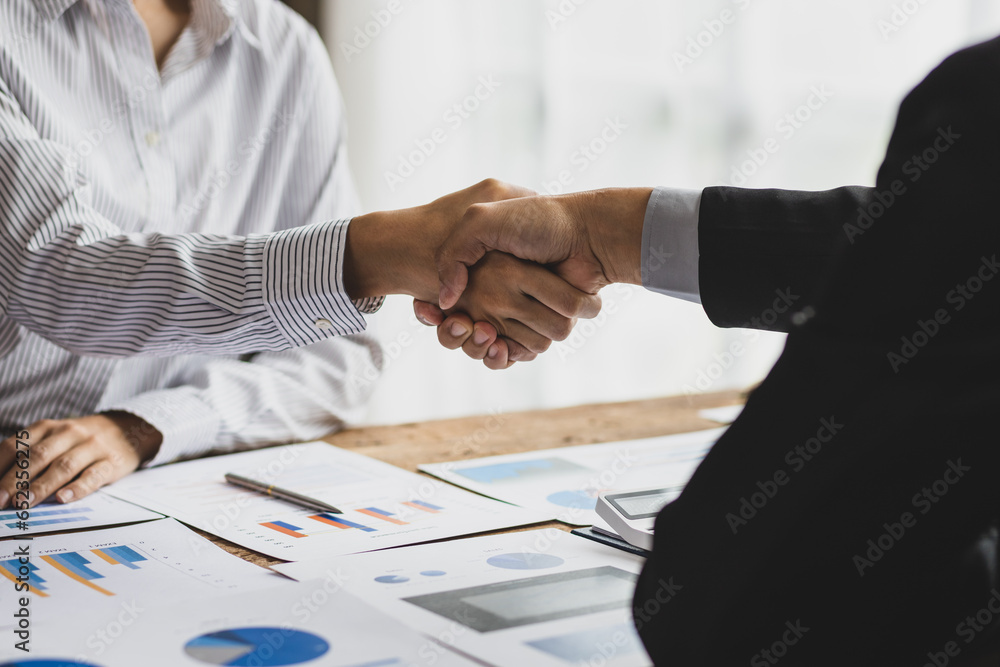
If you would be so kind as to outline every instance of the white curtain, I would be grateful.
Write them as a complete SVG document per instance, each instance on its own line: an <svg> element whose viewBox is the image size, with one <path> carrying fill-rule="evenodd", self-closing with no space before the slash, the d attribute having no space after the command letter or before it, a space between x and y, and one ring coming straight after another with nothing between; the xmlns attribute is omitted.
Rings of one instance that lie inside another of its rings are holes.
<svg viewBox="0 0 1000 667"><path fill-rule="evenodd" d="M329 0L324 6L324 32L346 100L352 165L366 211L416 205L490 176L550 192L630 185L701 187L718 184L805 189L872 184L902 96L952 50L1000 34L1000 10L989 0L842 0L831 2L769 0ZM497 373L437 345L434 332L415 323L408 299L395 297L369 322L388 347L388 368L371 403L368 422L385 423L630 399L745 386L763 377L781 349L783 336L713 328L699 307L626 286L605 289L605 313L534 362Z"/></svg>

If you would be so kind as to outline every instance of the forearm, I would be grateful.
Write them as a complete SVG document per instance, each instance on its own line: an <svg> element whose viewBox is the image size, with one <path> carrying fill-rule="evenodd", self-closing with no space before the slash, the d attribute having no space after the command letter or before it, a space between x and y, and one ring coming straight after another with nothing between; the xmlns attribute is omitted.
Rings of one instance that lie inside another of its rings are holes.
<svg viewBox="0 0 1000 667"><path fill-rule="evenodd" d="M849 230L866 214L872 188L845 187L819 192L771 190L752 190L713 186L703 191L699 217L699 280L702 299L706 312L716 325L761 328L787 332L794 313L807 306L814 297L837 253L850 242Z"/></svg>
<svg viewBox="0 0 1000 667"><path fill-rule="evenodd" d="M163 442L151 464L155 465L214 451L257 446L269 443L309 440L324 436L360 418L380 374L382 363L381 348L371 336L361 335L343 337L288 351L259 353L248 360L194 358L178 372L179 386L149 392L107 404L103 409L120 409L138 415L162 432Z"/></svg>

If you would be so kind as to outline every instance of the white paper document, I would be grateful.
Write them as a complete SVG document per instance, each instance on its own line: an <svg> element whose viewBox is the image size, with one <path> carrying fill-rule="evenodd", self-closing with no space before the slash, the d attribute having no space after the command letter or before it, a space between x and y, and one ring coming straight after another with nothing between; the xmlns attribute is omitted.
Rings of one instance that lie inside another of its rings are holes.
<svg viewBox="0 0 1000 667"><path fill-rule="evenodd" d="M650 663L632 624L630 609L636 578L644 559L551 528L417 546L381 552L278 565L273 568L297 579L309 580L336 571L345 589L435 640L488 663L505 667L562 667L599 664L614 667L634 667Z"/></svg>
<svg viewBox="0 0 1000 667"><path fill-rule="evenodd" d="M726 429L721 428L653 438L551 449L446 463L420 465L421 470L454 484L497 499L554 516L560 521L572 525L592 525L600 521L594 509L599 494L653 488L675 488L678 495L704 457Z"/></svg>
<svg viewBox="0 0 1000 667"><path fill-rule="evenodd" d="M73 667L205 667L211 665L266 667L297 665L304 667L407 667L421 665L440 667L471 667L475 664L341 590L335 578L328 577L298 584L282 577L283 585L264 592L251 592L207 599L192 598L185 604L147 606L127 619L128 625L110 626L85 618L69 627L42 621L34 625L31 658L53 660L40 664Z"/></svg>
<svg viewBox="0 0 1000 667"><path fill-rule="evenodd" d="M25 512L10 509L0 510L0 538L15 536L25 536L60 531L108 526L162 518L162 515L110 496L99 490L82 499L68 504L52 503L42 503L26 511L27 519L22 521Z"/></svg>
<svg viewBox="0 0 1000 667"><path fill-rule="evenodd" d="M200 600L241 591L263 589L282 585L288 581L270 571L227 553L171 518L131 526L0 542L0 633L11 639L22 597L27 599L31 623L51 623L68 632L75 627L89 628L127 621L151 608L176 602Z"/></svg>
<svg viewBox="0 0 1000 667"><path fill-rule="evenodd" d="M367 551L541 522L553 517L484 498L377 460L318 442L259 450L169 465L136 473L106 488L110 494L172 516L191 525L254 550L287 561ZM223 478L229 471L328 502L342 510L342 514L314 511L227 484Z"/></svg>

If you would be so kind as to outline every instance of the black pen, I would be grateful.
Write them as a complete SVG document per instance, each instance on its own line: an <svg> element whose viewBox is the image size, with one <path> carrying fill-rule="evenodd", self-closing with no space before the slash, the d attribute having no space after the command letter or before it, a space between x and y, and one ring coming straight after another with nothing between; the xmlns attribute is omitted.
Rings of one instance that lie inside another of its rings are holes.
<svg viewBox="0 0 1000 667"><path fill-rule="evenodd" d="M228 483L271 496L305 508L339 514L344 513L337 508L327 503L289 490L283 489L235 474L227 473L224 478Z"/></svg>

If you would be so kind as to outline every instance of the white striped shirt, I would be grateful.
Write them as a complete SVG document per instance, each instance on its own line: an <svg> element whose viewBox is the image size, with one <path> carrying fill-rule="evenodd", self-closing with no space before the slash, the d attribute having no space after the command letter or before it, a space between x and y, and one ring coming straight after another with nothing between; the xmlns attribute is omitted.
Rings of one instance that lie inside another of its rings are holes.
<svg viewBox="0 0 1000 667"><path fill-rule="evenodd" d="M141 416L165 436L156 464L209 449L316 438L355 418L369 395L373 370L381 367L381 353L359 314L378 308L378 299L353 304L342 288L342 260L349 217L357 208L346 160L341 99L325 48L313 29L276 0L192 0L192 19L158 73L146 28L129 0L3 0L0 4L0 430L6 435L41 418L68 418L116 408Z"/></svg>

